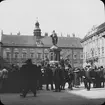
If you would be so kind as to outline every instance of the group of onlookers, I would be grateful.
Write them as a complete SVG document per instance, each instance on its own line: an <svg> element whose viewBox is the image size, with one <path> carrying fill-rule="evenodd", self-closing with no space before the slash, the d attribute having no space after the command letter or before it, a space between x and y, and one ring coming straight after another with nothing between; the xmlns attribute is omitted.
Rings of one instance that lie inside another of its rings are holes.
<svg viewBox="0 0 105 105"><path fill-rule="evenodd" d="M93 83L93 87L100 88L100 87L104 87L105 75L105 70L102 66L97 68L96 66L92 67L91 66L87 66L84 68L74 68L69 64L61 63L49 64L49 63L45 65L37 64L33 64L30 58L25 62L27 63L21 66L23 67L16 69L19 70L19 74L21 89L21 94L20 96L26 97L27 93L31 90L33 92L34 96L36 96L37 90L42 90L43 88L43 84L47 85L46 86L46 90L53 90L55 92L60 92L61 90L65 90L65 84L68 83L68 89L72 90L74 88L72 87L78 88L82 84L80 83L84 83L84 87L88 90L90 90L91 86L91 83ZM51 85L51 88L48 86ZM13 72L12 70L11 72ZM5 73L7 73L6 71Z"/></svg>
<svg viewBox="0 0 105 105"><path fill-rule="evenodd" d="M90 90L91 86L91 83L93 83L93 87L95 88L99 88L104 87L105 77L105 68L104 70L103 66L98 67L94 66L95 67L88 66L84 68L83 72L84 72L83 76L85 88L87 88L87 90Z"/></svg>
<svg viewBox="0 0 105 105"><path fill-rule="evenodd" d="M50 90L49 84L50 86L51 84L51 90L54 90L56 92L60 92L60 91L65 89L65 83L68 82L69 86L68 88L72 89L73 85L73 81L74 77L72 69L70 65L65 69L65 65L57 63L56 64L52 66L49 64L47 64L43 66L39 64L35 65L36 64L32 64L32 62L30 58L29 60L27 60L26 64L21 67L20 69L20 73L21 87L21 94L22 92L21 97L22 95L24 98L30 89L33 93L35 97L36 96L36 92L37 90L41 90L43 88L43 84L47 84L46 85L46 90ZM43 82L44 79L44 83Z"/></svg>

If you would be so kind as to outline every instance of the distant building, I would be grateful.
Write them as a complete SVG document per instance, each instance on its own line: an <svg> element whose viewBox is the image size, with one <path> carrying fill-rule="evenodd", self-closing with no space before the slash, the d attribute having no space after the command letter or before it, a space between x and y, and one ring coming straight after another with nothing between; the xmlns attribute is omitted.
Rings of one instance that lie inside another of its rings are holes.
<svg viewBox="0 0 105 105"><path fill-rule="evenodd" d="M83 47L83 66L84 66L89 63L92 65L100 66L104 66L105 68L105 37L104 39L105 35L105 21L104 23L98 26L94 29L92 33L89 34L91 35L86 35L81 41L81 43Z"/></svg>
<svg viewBox="0 0 105 105"><path fill-rule="evenodd" d="M2 46L2 57L7 60L10 64L16 64L20 66L29 58L31 58L33 62L33 63L40 62L44 60L47 60L52 59L53 54L49 52L49 50L52 45L52 40L49 34L47 33L46 32L44 36L42 36L40 27L39 26L39 22L37 21L35 25L34 34L35 35L21 35L20 31L18 34L19 35L7 35L3 33L2 32L1 42L3 43ZM58 42L57 46L61 48L62 50L60 56L65 59L69 59L69 60L73 67L74 66L82 66L83 62L83 49L80 42L81 39L76 37L64 37L60 36L62 37L58 37Z"/></svg>

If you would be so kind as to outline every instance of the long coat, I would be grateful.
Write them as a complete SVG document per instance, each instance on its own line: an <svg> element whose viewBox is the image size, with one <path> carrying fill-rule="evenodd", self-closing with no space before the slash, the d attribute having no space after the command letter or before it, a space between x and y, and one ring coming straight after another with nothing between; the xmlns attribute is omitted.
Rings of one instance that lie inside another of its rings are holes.
<svg viewBox="0 0 105 105"><path fill-rule="evenodd" d="M80 82L79 71L74 71L74 85L80 85Z"/></svg>
<svg viewBox="0 0 105 105"><path fill-rule="evenodd" d="M62 76L60 68L55 68L54 77L54 81L57 82L61 82L61 74Z"/></svg>
<svg viewBox="0 0 105 105"><path fill-rule="evenodd" d="M35 85L38 78L37 67L37 66L30 63L30 64L23 65L20 69L20 76L22 77L20 77L22 85L23 86L29 85L30 84L34 84L35 82Z"/></svg>

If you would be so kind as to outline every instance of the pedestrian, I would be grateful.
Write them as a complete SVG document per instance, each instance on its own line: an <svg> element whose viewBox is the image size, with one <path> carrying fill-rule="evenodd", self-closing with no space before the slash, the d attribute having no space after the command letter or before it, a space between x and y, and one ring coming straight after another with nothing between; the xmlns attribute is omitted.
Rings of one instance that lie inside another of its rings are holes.
<svg viewBox="0 0 105 105"><path fill-rule="evenodd" d="M37 84L37 90L42 90L42 73L41 69L42 67L39 63L37 66L37 74L38 72L37 77L38 75Z"/></svg>
<svg viewBox="0 0 105 105"><path fill-rule="evenodd" d="M22 94L19 96L25 97L26 97L26 96L30 89L33 93L35 97L36 96L36 92L37 82L37 77L38 79L37 74L37 66L33 64L32 63L31 59L29 59L25 62L27 63L21 67L20 70L21 79L23 80L22 83L23 83L22 87L23 85L22 90Z"/></svg>
<svg viewBox="0 0 105 105"><path fill-rule="evenodd" d="M75 88L78 88L80 85L80 77L79 72L79 68L76 68L74 71L74 82Z"/></svg>
<svg viewBox="0 0 105 105"><path fill-rule="evenodd" d="M68 73L68 84L69 84L68 88L72 90L73 90L73 85L74 75L72 67L69 65L67 66L69 67L68 70L69 68Z"/></svg>
<svg viewBox="0 0 105 105"><path fill-rule="evenodd" d="M60 65L60 70L61 76L60 74L61 78L61 89L64 90L65 90L66 79L66 75L68 71L65 70L65 65Z"/></svg>
<svg viewBox="0 0 105 105"><path fill-rule="evenodd" d="M50 64L47 64L47 66L45 70L45 74L46 82L46 90L50 90L49 87L49 83L51 86L51 90L53 90L53 72L50 66Z"/></svg>
<svg viewBox="0 0 105 105"><path fill-rule="evenodd" d="M60 92L61 90L60 85L61 87L61 72L60 68L56 62L56 66L54 74L54 80L55 88L55 92Z"/></svg>
<svg viewBox="0 0 105 105"><path fill-rule="evenodd" d="M85 72L85 86L87 89L89 91L91 87L91 78L90 74L91 70L91 67L86 67Z"/></svg>
<svg viewBox="0 0 105 105"><path fill-rule="evenodd" d="M2 67L4 68L0 68L0 89L2 89L3 82L5 81L6 78L7 80L8 76L8 69L7 71L6 67Z"/></svg>

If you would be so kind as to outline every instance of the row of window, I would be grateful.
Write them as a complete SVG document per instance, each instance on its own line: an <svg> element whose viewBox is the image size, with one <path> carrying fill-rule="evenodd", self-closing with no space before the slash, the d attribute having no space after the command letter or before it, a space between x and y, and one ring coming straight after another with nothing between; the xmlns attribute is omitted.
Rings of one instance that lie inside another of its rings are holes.
<svg viewBox="0 0 105 105"><path fill-rule="evenodd" d="M104 54L104 47L100 48L97 49L99 50L95 50L94 48L90 50L90 54L89 52L86 52L86 58L92 57L95 56L100 56L102 50L102 57ZM85 52L84 54L84 59L85 57Z"/></svg>
<svg viewBox="0 0 105 105"><path fill-rule="evenodd" d="M14 52L20 52L20 50L18 48L14 48L13 51ZM30 53L34 53L37 49L36 50L34 49L29 49ZM4 51L11 52L11 49L9 48L5 48ZM27 54L28 50L24 48L21 50L22 52L26 52ZM50 51L47 49L43 49L40 51L44 50L45 53L48 53Z"/></svg>
<svg viewBox="0 0 105 105"><path fill-rule="evenodd" d="M50 55L48 53L44 53L44 55L41 53L37 53L37 58L39 59L44 58L42 57L43 55L45 59L46 58L50 58L48 56ZM13 58L17 58L15 59L19 58L19 54L20 53L16 52L13 54ZM10 52L6 52L6 58L11 58L11 53ZM22 58L27 58L27 53L25 52L23 53L22 54ZM35 54L34 53L30 53L30 58L35 58ZM77 54L74 54L73 57L73 59L77 59ZM83 59L83 54L80 54L80 59ZM53 53L51 53L51 59L53 59Z"/></svg>
<svg viewBox="0 0 105 105"><path fill-rule="evenodd" d="M79 59L78 54L73 54L73 58L74 59ZM72 56L72 54L70 55L64 56L67 58L72 58L71 56ZM83 59L83 53L80 54L80 59ZM62 55L61 54L61 56L62 56Z"/></svg>
<svg viewBox="0 0 105 105"><path fill-rule="evenodd" d="M19 54L20 53L16 52L13 54L13 58L17 58L15 59L19 58ZM6 56L7 60L9 58L11 58L11 53L10 52L6 52ZM42 59L42 53L37 53L37 57L38 59ZM27 58L27 53L25 52L23 53L22 54L22 58ZM30 58L35 58L35 54L34 53L30 53ZM44 56L44 58L48 58L48 53L45 53Z"/></svg>

